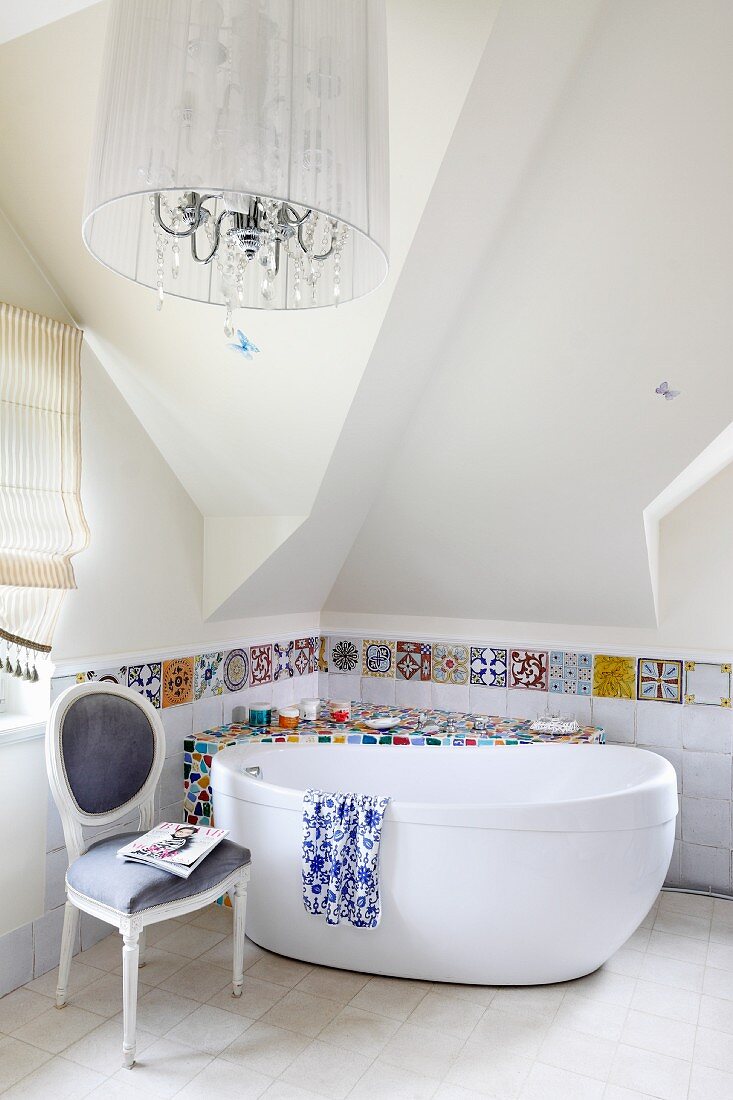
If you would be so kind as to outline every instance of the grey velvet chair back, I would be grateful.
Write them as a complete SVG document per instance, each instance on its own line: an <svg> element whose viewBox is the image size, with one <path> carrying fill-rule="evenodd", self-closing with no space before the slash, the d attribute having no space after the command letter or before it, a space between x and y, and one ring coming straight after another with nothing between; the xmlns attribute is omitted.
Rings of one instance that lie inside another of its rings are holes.
<svg viewBox="0 0 733 1100"><path fill-rule="evenodd" d="M114 683L94 681L70 687L56 700L49 717L46 740L46 759L52 793L60 812L70 858L74 859L85 850L82 828L89 825L112 826L136 809L140 809L140 829L149 828L152 823L155 791L164 761L164 732L158 715L150 703L138 693Z"/></svg>

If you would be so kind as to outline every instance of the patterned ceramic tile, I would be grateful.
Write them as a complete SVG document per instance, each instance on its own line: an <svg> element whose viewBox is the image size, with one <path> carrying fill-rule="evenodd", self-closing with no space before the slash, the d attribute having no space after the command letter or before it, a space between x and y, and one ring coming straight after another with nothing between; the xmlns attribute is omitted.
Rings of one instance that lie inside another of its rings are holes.
<svg viewBox="0 0 733 1100"><path fill-rule="evenodd" d="M162 666L160 662L131 666L128 669L127 685L142 694L157 708L161 708L162 682Z"/></svg>
<svg viewBox="0 0 733 1100"><path fill-rule="evenodd" d="M187 657L164 661L162 668L162 708L193 702L194 666L194 657Z"/></svg>
<svg viewBox="0 0 733 1100"><path fill-rule="evenodd" d="M207 697L222 695L224 690L223 671L223 652L211 652L199 655L195 658L194 677L194 698L198 700Z"/></svg>
<svg viewBox="0 0 733 1100"><path fill-rule="evenodd" d="M587 653L581 653L557 651L551 651L549 655L549 692L590 696L592 692L592 655Z"/></svg>
<svg viewBox="0 0 733 1100"><path fill-rule="evenodd" d="M510 687L544 691L548 691L548 653L544 651L511 649L509 653L509 659Z"/></svg>
<svg viewBox="0 0 733 1100"><path fill-rule="evenodd" d="M310 637L306 638L296 639L294 644L293 665L295 674L299 676L305 675L315 670L314 639Z"/></svg>
<svg viewBox="0 0 733 1100"><path fill-rule="evenodd" d="M431 681L431 645L427 643L408 641L397 641L396 648L396 664L395 671L397 679Z"/></svg>
<svg viewBox="0 0 733 1100"><path fill-rule="evenodd" d="M395 640L365 639L363 643L362 658L362 674L366 676L394 678L395 674Z"/></svg>
<svg viewBox="0 0 733 1100"><path fill-rule="evenodd" d="M682 703L682 660L672 660L640 658L638 662L637 681L637 698L641 700L653 700L674 703Z"/></svg>
<svg viewBox="0 0 733 1100"><path fill-rule="evenodd" d="M272 673L273 657L271 644L264 644L250 647L250 686L255 686L272 682Z"/></svg>
<svg viewBox="0 0 733 1100"><path fill-rule="evenodd" d="M293 677L295 673L293 661L294 661L295 643L293 640L286 640L273 643L272 650L272 678L275 683Z"/></svg>
<svg viewBox="0 0 733 1100"><path fill-rule="evenodd" d="M361 640L350 638L330 638L329 655L329 674L358 674L360 669L361 649Z"/></svg>
<svg viewBox="0 0 733 1100"><path fill-rule="evenodd" d="M475 685L498 687L507 687L507 650L502 648L486 647L471 647L470 671L470 684Z"/></svg>
<svg viewBox="0 0 733 1100"><path fill-rule="evenodd" d="M229 692L238 692L247 686L249 675L249 658L248 651L242 647L228 651L225 656L222 667L222 674L225 687Z"/></svg>
<svg viewBox="0 0 733 1100"><path fill-rule="evenodd" d="M448 645L441 643L432 643L432 680L437 683L461 685L469 684L469 666L470 654L469 647L462 645Z"/></svg>
<svg viewBox="0 0 733 1100"><path fill-rule="evenodd" d="M704 705L714 705L731 708L731 663L716 664L706 662L684 661L685 676L684 699L685 704Z"/></svg>
<svg viewBox="0 0 733 1100"><path fill-rule="evenodd" d="M317 672L328 673L329 669L328 650L328 639L322 636L318 638L317 659Z"/></svg>
<svg viewBox="0 0 733 1100"><path fill-rule="evenodd" d="M76 673L76 683L91 681L112 682L127 686L127 665L114 668L109 668L91 671L82 672Z"/></svg>
<svg viewBox="0 0 733 1100"><path fill-rule="evenodd" d="M636 660L632 657L597 654L594 659L593 666L593 695L598 697L634 699L636 692Z"/></svg>

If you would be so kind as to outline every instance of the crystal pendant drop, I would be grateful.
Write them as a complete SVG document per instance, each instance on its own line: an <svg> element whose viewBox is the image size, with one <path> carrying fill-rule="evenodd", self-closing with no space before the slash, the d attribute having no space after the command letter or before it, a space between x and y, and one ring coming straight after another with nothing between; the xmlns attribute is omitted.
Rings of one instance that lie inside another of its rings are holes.
<svg viewBox="0 0 733 1100"><path fill-rule="evenodd" d="M175 280L179 277L180 269L180 248L177 242L172 245L172 275Z"/></svg>
<svg viewBox="0 0 733 1100"><path fill-rule="evenodd" d="M164 291L162 286L158 286L157 290L156 305L156 311L161 311L163 306L164 300Z"/></svg>
<svg viewBox="0 0 733 1100"><path fill-rule="evenodd" d="M231 305L227 303L225 322L224 333L227 338L231 338L234 334L233 318Z"/></svg>

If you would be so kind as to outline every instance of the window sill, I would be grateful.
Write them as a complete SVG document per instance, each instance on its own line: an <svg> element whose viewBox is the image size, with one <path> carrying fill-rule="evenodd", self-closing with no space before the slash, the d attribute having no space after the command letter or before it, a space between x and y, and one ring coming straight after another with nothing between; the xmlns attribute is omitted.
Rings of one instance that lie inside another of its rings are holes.
<svg viewBox="0 0 733 1100"><path fill-rule="evenodd" d="M0 746L37 739L43 737L45 730L45 722L37 717L14 713L0 713Z"/></svg>

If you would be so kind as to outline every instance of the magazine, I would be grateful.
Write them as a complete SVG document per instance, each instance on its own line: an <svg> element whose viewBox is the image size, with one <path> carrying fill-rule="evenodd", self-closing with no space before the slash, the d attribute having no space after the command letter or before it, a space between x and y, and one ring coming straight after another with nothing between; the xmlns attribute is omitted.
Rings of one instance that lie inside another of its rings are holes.
<svg viewBox="0 0 733 1100"><path fill-rule="evenodd" d="M161 869L183 878L188 878L202 861L227 834L227 830L180 823L162 822L142 836L119 849L116 855L123 860L138 862Z"/></svg>

